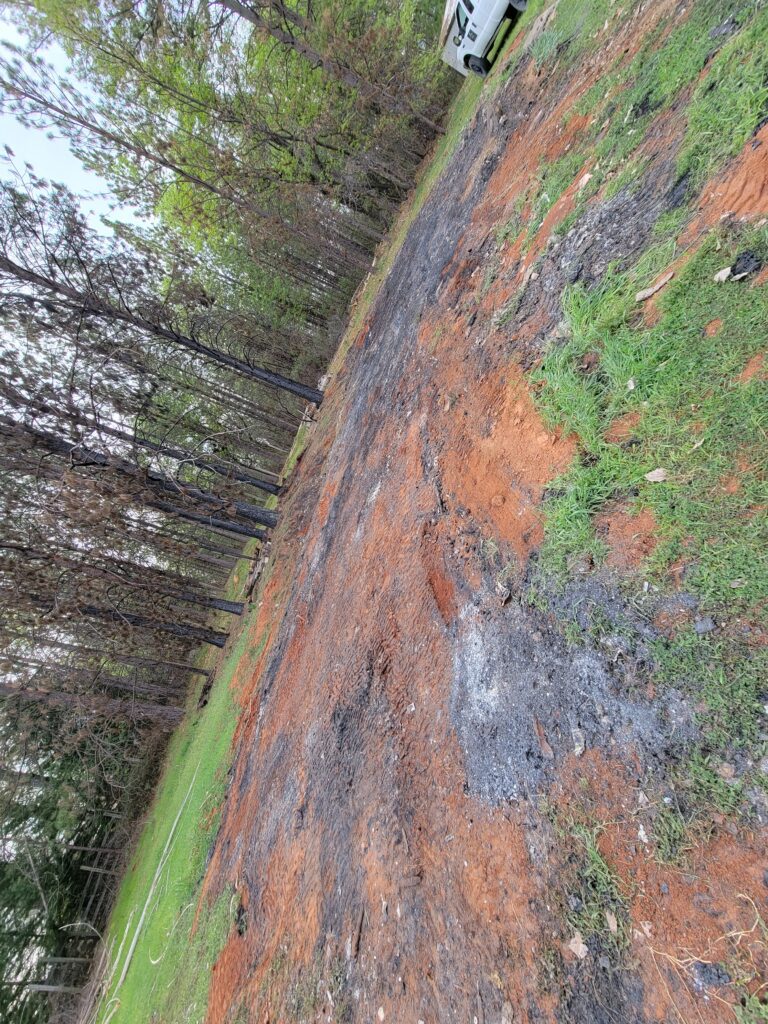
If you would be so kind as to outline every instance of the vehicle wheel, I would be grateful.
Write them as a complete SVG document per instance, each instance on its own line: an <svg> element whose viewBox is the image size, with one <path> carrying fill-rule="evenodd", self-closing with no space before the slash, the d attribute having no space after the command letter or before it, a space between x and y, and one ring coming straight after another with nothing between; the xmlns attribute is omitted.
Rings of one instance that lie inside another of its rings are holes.
<svg viewBox="0 0 768 1024"><path fill-rule="evenodd" d="M470 55L467 60L467 65L470 71L481 77L486 77L490 69L490 62L485 58L473 55Z"/></svg>
<svg viewBox="0 0 768 1024"><path fill-rule="evenodd" d="M527 0L511 0L508 11L508 15L511 17L515 16L517 13L525 11L527 6Z"/></svg>

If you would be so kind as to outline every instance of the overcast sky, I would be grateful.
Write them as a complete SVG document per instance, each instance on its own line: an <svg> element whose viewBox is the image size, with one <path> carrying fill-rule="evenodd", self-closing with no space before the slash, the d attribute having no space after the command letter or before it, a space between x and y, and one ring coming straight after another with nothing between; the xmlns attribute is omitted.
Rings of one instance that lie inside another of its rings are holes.
<svg viewBox="0 0 768 1024"><path fill-rule="evenodd" d="M84 198L83 210L90 214L89 219L96 228L102 215L108 215L115 219L129 221L133 219L127 209L109 214L109 190L105 181L98 175L85 169L79 159L71 153L66 139L57 136L49 140L46 132L23 127L12 115L0 112L0 144L9 145L15 155L15 163L21 168L24 161L28 161L39 176L65 184L69 189ZM59 72L67 71L68 63L64 51L55 44L39 54L49 61ZM10 21L0 18L0 40L22 45L24 41L23 37Z"/></svg>

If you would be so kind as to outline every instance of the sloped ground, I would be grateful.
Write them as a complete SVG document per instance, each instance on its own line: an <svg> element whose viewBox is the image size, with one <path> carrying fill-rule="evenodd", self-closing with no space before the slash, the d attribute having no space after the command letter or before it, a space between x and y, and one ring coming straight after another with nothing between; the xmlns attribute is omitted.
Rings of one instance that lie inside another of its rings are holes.
<svg viewBox="0 0 768 1024"><path fill-rule="evenodd" d="M742 151L703 186L704 160L680 174L691 103L717 52L744 28L728 22L730 4L700 4L698 33L715 31L696 70L643 112L636 145L612 166L617 140L599 154L614 115L599 109L612 87L621 103L621 69L665 44L697 12L661 1L610 15L576 49L539 23L532 54L516 47L507 76L478 112L437 188L421 210L332 388L288 496L255 631L270 641L248 673L228 794L204 884L208 899L232 887L241 900L236 925L213 971L208 1021L584 1022L763 1020L758 999L766 968L766 803L753 772L760 756L760 706L752 699L750 736L725 735L715 755L706 727L707 703L691 679L659 674L658 651L685 627L695 639L717 630L752 651L764 643L759 603L741 603L729 623L696 590L687 559L658 562L662 515L642 464L631 489L605 492L584 550L558 529L569 478L602 462L564 412L558 423L552 353L573 342L563 303L623 271L632 294L675 270L675 278L633 313L633 326L652 331L682 287L732 263L748 244L755 263L739 294L768 312L755 227L768 211L768 128L758 126ZM730 387L757 386L764 375L765 319L754 318L755 330L722 356ZM642 446L643 405L613 416L604 442L631 458ZM577 384L607 362L602 334L576 365ZM695 813L682 806L703 780L711 785ZM765 513L750 490L750 523ZM753 584L748 565L732 593ZM711 236L725 213L729 235Z"/></svg>

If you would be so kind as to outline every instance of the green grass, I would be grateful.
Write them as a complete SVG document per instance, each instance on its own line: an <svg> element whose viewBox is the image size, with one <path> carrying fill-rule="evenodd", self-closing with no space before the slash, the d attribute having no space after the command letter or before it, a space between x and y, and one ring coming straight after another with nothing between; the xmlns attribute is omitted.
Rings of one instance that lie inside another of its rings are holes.
<svg viewBox="0 0 768 1024"><path fill-rule="evenodd" d="M309 429L310 427L310 422L303 422L298 429L291 448L287 456L281 475L281 481L284 482L292 474L299 459L305 450L309 441L310 433ZM278 499L274 498L274 506L276 507ZM267 507L273 507L267 502Z"/></svg>
<svg viewBox="0 0 768 1024"><path fill-rule="evenodd" d="M700 185L729 157L738 153L754 131L760 120L768 115L768 9L758 10L741 31L722 47L705 78L697 85L689 107L687 132L678 160L678 173L689 175L695 184Z"/></svg>
<svg viewBox="0 0 768 1024"><path fill-rule="evenodd" d="M220 668L206 707L201 711L191 710L170 742L165 768L127 874L123 880L109 924L107 942L112 951L112 985L102 1003L98 1020L115 1023L157 1019L166 1022L204 1020L211 968L229 932L236 906L228 893L211 906L202 905L196 928L192 929L208 852L218 826L220 807L225 791L236 713L230 686L235 668L252 640L247 617L239 637ZM116 989L145 904L148 909L123 984Z"/></svg>
<svg viewBox="0 0 768 1024"><path fill-rule="evenodd" d="M555 232L562 235L579 219L589 199L602 185L604 199L638 183L645 169L645 161L635 155L655 119L692 90L686 110L687 130L677 162L678 174L692 195L724 161L739 151L768 111L768 11L731 0L700 0L677 26L662 25L627 64L619 62L596 82L574 108L574 113L593 115L577 146L554 162L541 167L527 231L530 239L548 212L572 182L589 155L594 161L590 183L577 198L577 205ZM567 69L585 46L600 38L606 18L615 30L614 17L627 16L633 5L617 8L608 2L585 6L572 0L561 0L553 23L530 48L535 63L544 63L554 52L551 45L557 40L564 55L563 68ZM710 31L731 15L736 19L740 29L726 42L711 39Z"/></svg>
<svg viewBox="0 0 768 1024"><path fill-rule="evenodd" d="M691 839L690 824L676 807L662 805L657 811L654 819L652 836L655 844L655 854L658 861L663 864L672 864L679 865L683 863L685 855L692 847Z"/></svg>
<svg viewBox="0 0 768 1024"><path fill-rule="evenodd" d="M737 1024L766 1024L768 1021L768 1003L762 1001L757 994L746 994L741 1004L734 1005L734 1013Z"/></svg>
<svg viewBox="0 0 768 1024"><path fill-rule="evenodd" d="M589 826L579 823L570 823L564 836L574 845L577 864L575 874L575 883L566 917L569 926L580 934L585 942L594 937L598 939L601 949L617 958L629 943L629 923L627 903L619 878L599 851L598 842L601 828ZM611 927L610 916L615 920L615 929Z"/></svg>
<svg viewBox="0 0 768 1024"><path fill-rule="evenodd" d="M555 486L546 506L545 538L539 568L547 576L564 579L588 557L598 566L607 552L595 530L595 516L615 503L652 510L658 527L656 547L641 577L665 588L671 564L682 557L687 564L685 587L719 623L759 619L768 597L768 533L765 516L757 511L768 504L766 384L757 377L742 382L738 377L752 356L768 348L768 288L750 288L750 281L716 284L713 275L747 248L768 259L768 232L752 228L737 234L711 235L657 299L661 317L652 327L643 324L634 295L676 257L673 240L653 246L630 272L609 272L598 288L570 288L563 300L570 333L565 343L554 346L532 378L545 422L578 435L580 457ZM655 643L658 678L693 686L706 704L705 735L712 748L756 742L768 658L763 649L753 649L737 627L731 635L697 635L691 626ZM631 445L611 443L604 438L611 422L629 412L638 416ZM647 482L645 474L661 467L667 472L664 482ZM584 356L596 352L598 363L585 372ZM707 324L722 320L720 332L707 332ZM733 478L739 489L723 484Z"/></svg>

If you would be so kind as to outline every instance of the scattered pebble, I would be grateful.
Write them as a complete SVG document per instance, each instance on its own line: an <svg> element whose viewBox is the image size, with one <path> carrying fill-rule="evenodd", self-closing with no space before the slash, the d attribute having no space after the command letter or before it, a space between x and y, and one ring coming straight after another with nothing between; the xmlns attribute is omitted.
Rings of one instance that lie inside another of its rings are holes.
<svg viewBox="0 0 768 1024"><path fill-rule="evenodd" d="M717 627L714 621L711 617L707 616L696 619L694 623L694 628L697 635L705 635L713 631Z"/></svg>
<svg viewBox="0 0 768 1024"><path fill-rule="evenodd" d="M583 730L577 727L572 727L571 732L574 743L573 753L577 756L581 756L584 752L586 748L586 738Z"/></svg>
<svg viewBox="0 0 768 1024"><path fill-rule="evenodd" d="M571 940L567 944L567 949L575 955L580 960L582 960L589 955L589 950L582 937L581 933L577 931Z"/></svg>
<svg viewBox="0 0 768 1024"><path fill-rule="evenodd" d="M721 963L709 963L701 961L695 961L691 969L695 989L699 994L710 988L718 988L723 987L731 983L731 976Z"/></svg>

